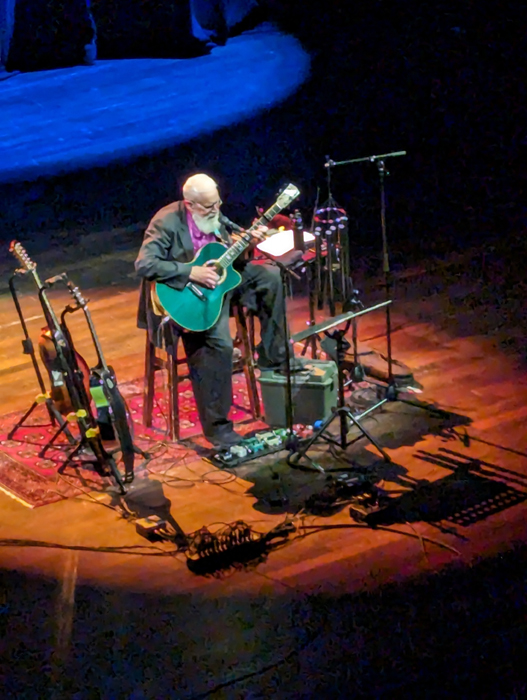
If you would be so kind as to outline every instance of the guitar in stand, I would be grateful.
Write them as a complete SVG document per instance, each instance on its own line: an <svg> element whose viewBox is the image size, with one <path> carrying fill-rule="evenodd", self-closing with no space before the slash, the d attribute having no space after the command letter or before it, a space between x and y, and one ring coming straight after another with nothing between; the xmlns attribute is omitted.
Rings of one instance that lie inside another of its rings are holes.
<svg viewBox="0 0 527 700"><path fill-rule="evenodd" d="M270 208L248 229L239 233L239 238L230 248L219 242L209 243L199 250L197 256L191 261L190 266L210 266L215 268L220 277L220 281L214 289L207 288L190 281L183 289L177 290L163 283L155 283L156 295L161 305L170 318L180 327L189 331L202 332L211 328L219 318L225 295L240 284L241 276L232 266L234 262L249 246L252 239L251 232L261 225L265 225L299 196L300 192L295 185L289 184L279 195L275 204Z"/></svg>
<svg viewBox="0 0 527 700"><path fill-rule="evenodd" d="M20 322L23 331L24 337L22 341L23 353L30 356L40 390L41 393L37 396L31 406L16 423L10 431L7 436L9 440L13 439L16 432L25 422L39 404L45 403L50 419L51 423L54 427L57 423L61 426L65 423L64 419L61 414L60 408L53 396L53 389L50 393L46 389L40 368L37 361L33 343L30 337L16 288L15 281L17 276L27 274L27 270L19 269L11 276L9 283L9 287ZM65 427L64 432L69 442L74 445L76 443L75 439L67 427Z"/></svg>
<svg viewBox="0 0 527 700"><path fill-rule="evenodd" d="M81 436L77 445L58 470L63 471L75 458L82 449L89 448L95 457L95 462L102 476L112 475L122 494L126 493L121 475L112 456L106 451L102 443L100 432L92 413L89 399L84 384L84 375L80 368L71 340L64 331L46 295L46 289L63 275L48 281L47 286L41 282L34 263L29 257L23 246L18 241L12 241L9 251L15 256L26 271L31 273L39 291L39 297L54 347L63 382L73 409L69 414L66 421L61 425L40 452L38 456L43 457L47 451L65 430L68 423L77 422Z"/></svg>
<svg viewBox="0 0 527 700"><path fill-rule="evenodd" d="M63 415L68 415L74 410L72 400L65 384L60 360L57 354L55 343L51 331L48 327L44 327L38 340L39 355L48 373L50 384L50 395L53 402L58 411ZM77 366L82 374L82 380L87 391L89 387L86 382L89 375L89 369L87 364L83 357L78 353L74 351Z"/></svg>
<svg viewBox="0 0 527 700"><path fill-rule="evenodd" d="M135 453L147 458L150 456L135 445L130 428L130 421L126 403L118 388L115 372L111 366L107 365L88 305L88 301L82 295L78 287L69 281L65 284L76 302L76 306L67 306L62 316L62 326L67 330L64 318L65 313L72 313L81 308L84 313L96 351L98 362L96 366L90 369L90 376L89 383L91 395L97 411L97 420L102 440L114 440L117 434L122 455L122 459L125 469L125 483L130 483L134 477L134 465Z"/></svg>

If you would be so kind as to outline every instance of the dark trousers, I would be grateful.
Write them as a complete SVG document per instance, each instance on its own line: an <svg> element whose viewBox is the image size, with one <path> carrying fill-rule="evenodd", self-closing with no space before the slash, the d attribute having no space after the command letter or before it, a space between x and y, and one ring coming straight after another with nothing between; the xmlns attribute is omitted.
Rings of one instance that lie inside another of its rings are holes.
<svg viewBox="0 0 527 700"><path fill-rule="evenodd" d="M182 339L187 357L194 394L204 434L207 438L218 438L232 430L232 422L227 418L232 404L232 378L233 342L229 327L230 298L226 298L220 318L214 327L203 333L182 333ZM284 306L285 302L279 268L266 265L257 265L248 263L242 273L242 283L234 292L234 300L255 313L259 319L261 328L261 341L257 348L259 366L269 366L279 364L285 360Z"/></svg>

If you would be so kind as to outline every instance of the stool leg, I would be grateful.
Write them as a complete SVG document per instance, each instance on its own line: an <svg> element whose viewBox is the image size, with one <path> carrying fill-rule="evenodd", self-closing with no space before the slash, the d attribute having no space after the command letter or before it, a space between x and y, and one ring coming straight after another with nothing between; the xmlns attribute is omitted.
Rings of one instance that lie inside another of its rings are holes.
<svg viewBox="0 0 527 700"><path fill-rule="evenodd" d="M244 351L244 373L246 381L251 411L255 420L261 418L261 411L255 372L254 353L253 348L250 342L247 327L246 318L242 310L236 306L235 313L238 330L241 338Z"/></svg>
<svg viewBox="0 0 527 700"><path fill-rule="evenodd" d="M169 410L168 421L169 435L171 440L180 441L180 422L179 399L179 379L177 355L177 339L172 346L167 347L167 362Z"/></svg>
<svg viewBox="0 0 527 700"><path fill-rule="evenodd" d="M150 428L152 425L153 404L155 385L155 345L151 342L147 332L145 354L145 373L143 395L143 426Z"/></svg>
<svg viewBox="0 0 527 700"><path fill-rule="evenodd" d="M255 326L254 315L249 315L248 323L249 341L252 351L251 355L254 359L254 350L256 345L255 334Z"/></svg>

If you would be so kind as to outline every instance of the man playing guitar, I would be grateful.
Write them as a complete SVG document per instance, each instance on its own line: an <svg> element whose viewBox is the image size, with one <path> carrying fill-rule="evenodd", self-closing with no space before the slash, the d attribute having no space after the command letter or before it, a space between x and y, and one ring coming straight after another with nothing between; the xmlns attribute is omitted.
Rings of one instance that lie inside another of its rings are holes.
<svg viewBox="0 0 527 700"><path fill-rule="evenodd" d="M136 271L142 278L138 316L138 327L147 329L155 343L162 318L156 311L151 295L152 282L162 283L177 290L184 289L189 282L199 287L214 289L221 279L215 268L190 264L198 251L208 243L218 240L227 246L231 244L233 232L237 227L221 214L221 201L217 183L209 175L197 174L188 179L183 186L183 200L171 203L155 214L148 226L135 265ZM182 332L182 339L187 357L192 385L204 435L217 449L228 448L241 440L228 417L232 399L232 365L233 343L229 327L229 295L227 295L216 324L204 332ZM246 259L238 259L234 266L243 278L240 286L234 291L245 308L256 313L260 321L261 341L257 347L258 365L261 369L281 368L285 362L286 352L283 322L285 301L279 269L268 265L254 265ZM261 226L251 231L254 245L262 239L267 227Z"/></svg>

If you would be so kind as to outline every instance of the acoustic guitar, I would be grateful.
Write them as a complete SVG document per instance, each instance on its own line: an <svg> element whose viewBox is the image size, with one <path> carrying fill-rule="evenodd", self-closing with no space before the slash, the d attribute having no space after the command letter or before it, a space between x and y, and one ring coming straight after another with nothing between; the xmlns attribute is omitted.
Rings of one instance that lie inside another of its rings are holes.
<svg viewBox="0 0 527 700"><path fill-rule="evenodd" d="M134 456L136 452L146 456L144 452L135 448L130 428L130 423L126 403L118 388L115 372L106 362L87 302L79 290L72 282L68 282L67 286L77 305L76 307L66 307L71 311L81 308L84 313L96 351L98 362L96 366L91 368L89 382L91 395L97 411L97 422L99 426L102 439L113 440L116 432L120 444L123 463L125 467L125 483L132 481L134 474Z"/></svg>
<svg viewBox="0 0 527 700"><path fill-rule="evenodd" d="M39 296L48 325L42 329L38 342L39 354L48 374L50 382L50 396L57 409L61 414L66 415L75 410L67 383L62 362L57 351L57 345L66 354L69 350L69 345L59 322L45 292L46 288L39 276L36 263L31 260L24 247L18 241L13 241L10 246L10 251L17 259L25 272L30 272L39 291ZM89 393L89 368L83 357L73 350L76 368L82 375L85 391Z"/></svg>
<svg viewBox="0 0 527 700"><path fill-rule="evenodd" d="M221 278L214 290L190 281L182 290L177 290L163 283L156 283L155 290L159 302L170 318L180 327L188 331L202 332L212 327L217 321L220 315L225 295L240 284L241 276L232 266L235 260L248 248L252 239L251 232L259 226L269 224L273 217L289 205L301 193L294 184L289 184L279 195L275 204L271 207L246 231L239 234L239 239L230 247L218 242L209 243L199 250L196 256L191 262L190 266L210 266L215 268Z"/></svg>

